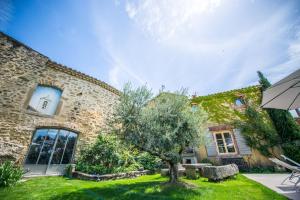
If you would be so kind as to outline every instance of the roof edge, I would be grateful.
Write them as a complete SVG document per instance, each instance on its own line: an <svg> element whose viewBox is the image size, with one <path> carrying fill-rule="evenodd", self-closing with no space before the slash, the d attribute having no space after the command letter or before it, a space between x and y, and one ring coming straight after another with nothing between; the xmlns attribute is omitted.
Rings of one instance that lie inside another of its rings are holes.
<svg viewBox="0 0 300 200"><path fill-rule="evenodd" d="M22 46L31 51L35 52L43 57L47 59L46 65L51 68L79 78L100 86L105 89L119 96L123 93L122 92L110 85L105 82L86 74L69 67L63 65L51 60L50 58L35 50L23 43L8 35L1 31L0 32L0 36L2 37L6 37L7 39L8 40L13 43L14 46Z"/></svg>
<svg viewBox="0 0 300 200"><path fill-rule="evenodd" d="M225 94L229 92L237 92L242 90L249 89L254 88L252 89L257 88L261 88L261 85L257 84L259 85L253 85L241 88L229 90L227 91L219 92L206 95L200 96L196 96L195 98L207 97L223 94Z"/></svg>

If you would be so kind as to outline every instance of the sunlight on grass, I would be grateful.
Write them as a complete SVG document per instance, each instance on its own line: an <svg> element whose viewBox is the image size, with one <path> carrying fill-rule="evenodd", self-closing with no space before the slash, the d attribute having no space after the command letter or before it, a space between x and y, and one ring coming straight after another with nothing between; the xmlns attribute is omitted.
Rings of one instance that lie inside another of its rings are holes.
<svg viewBox="0 0 300 200"><path fill-rule="evenodd" d="M0 188L0 199L29 199L65 200L82 199L108 199L117 200L122 199L127 200L144 199L142 200L155 199L193 199L249 199L253 200L268 199L286 199L286 198L255 182L239 174L236 179L232 179L218 183L212 183L203 178L196 180L191 180L181 179L186 182L198 186L193 189L188 189L176 186L167 186L160 184L169 180L159 175L148 175L133 179L129 179L106 181L101 182L85 181L60 177L45 177L35 178L19 184L13 188Z"/></svg>

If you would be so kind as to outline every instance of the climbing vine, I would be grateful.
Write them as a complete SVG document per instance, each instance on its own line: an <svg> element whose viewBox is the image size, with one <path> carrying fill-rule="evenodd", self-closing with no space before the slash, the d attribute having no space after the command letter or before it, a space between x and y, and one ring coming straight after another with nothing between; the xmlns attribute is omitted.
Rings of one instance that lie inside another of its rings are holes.
<svg viewBox="0 0 300 200"><path fill-rule="evenodd" d="M260 86L250 86L250 87L239 89L214 94L205 96L200 96L192 99L192 103L196 103L200 107L201 107L208 113L209 117L209 121L213 123L230 123L236 120L240 120L245 121L246 119L243 111L246 108L242 106L236 106L235 103L236 99L241 97L246 100L254 106L259 107L261 100L261 95Z"/></svg>
<svg viewBox="0 0 300 200"><path fill-rule="evenodd" d="M261 98L261 93L260 86L250 86L252 87L243 88L205 96L200 96L192 99L192 104L196 104L204 109L208 114L208 118L210 123L225 124L230 124L241 129L246 141L249 146L256 149L266 156L273 154L273 148L271 147L277 146L279 142L276 131L266 111L260 108ZM236 105L235 103L237 99L241 99L240 104L244 103L244 105Z"/></svg>

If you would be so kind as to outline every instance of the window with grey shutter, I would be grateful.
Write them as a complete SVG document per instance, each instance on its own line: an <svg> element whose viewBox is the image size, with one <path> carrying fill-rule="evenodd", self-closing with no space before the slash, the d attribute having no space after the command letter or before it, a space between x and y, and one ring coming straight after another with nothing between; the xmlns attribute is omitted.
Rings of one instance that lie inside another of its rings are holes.
<svg viewBox="0 0 300 200"><path fill-rule="evenodd" d="M233 130L235 137L236 141L239 151L240 155L251 155L251 148L247 145L245 140L240 130L241 129L233 129Z"/></svg>
<svg viewBox="0 0 300 200"><path fill-rule="evenodd" d="M210 132L209 131L207 145L206 144L207 155L209 157L216 156L217 154L216 146L213 136L214 135Z"/></svg>

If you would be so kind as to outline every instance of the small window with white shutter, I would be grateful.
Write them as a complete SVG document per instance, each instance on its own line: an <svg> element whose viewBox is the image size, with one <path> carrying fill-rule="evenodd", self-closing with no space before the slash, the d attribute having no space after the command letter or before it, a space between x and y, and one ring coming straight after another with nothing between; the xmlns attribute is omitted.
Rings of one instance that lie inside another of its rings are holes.
<svg viewBox="0 0 300 200"><path fill-rule="evenodd" d="M216 144L216 146L218 154L236 154L236 149L234 141L232 132L231 132L227 130L225 131L223 131L213 132Z"/></svg>

